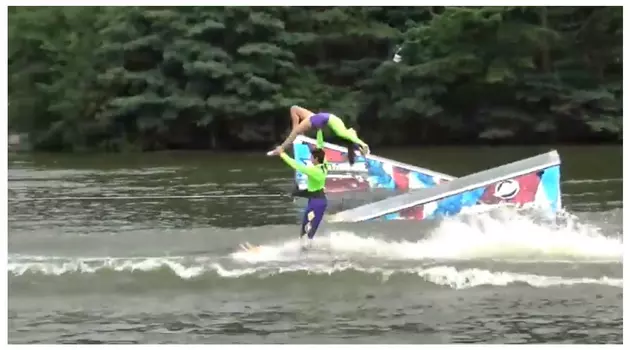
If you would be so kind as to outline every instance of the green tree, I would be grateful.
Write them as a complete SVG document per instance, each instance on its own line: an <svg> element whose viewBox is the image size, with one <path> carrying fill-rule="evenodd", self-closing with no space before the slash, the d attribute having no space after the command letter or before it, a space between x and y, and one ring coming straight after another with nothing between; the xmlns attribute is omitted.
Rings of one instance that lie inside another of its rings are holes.
<svg viewBox="0 0 630 350"><path fill-rule="evenodd" d="M589 68L580 51L603 50L580 45L580 35L592 16L604 17L609 21L599 25L600 35L595 35L596 30L588 30L594 36L604 38L618 31L619 19L613 15L614 9L564 9L498 7L478 8L446 8L430 20L407 31L401 52L403 59L401 63L385 62L377 69L373 84L386 93L379 96L381 108L380 114L415 125L425 138L435 130L442 130L436 136L454 134L457 138L508 139L546 136L558 141L558 133L571 140L573 131L588 126L578 137L603 130L620 134L621 118L619 87L612 78L608 83L602 72L598 82L594 73L615 70L615 54L606 54L608 61L601 60ZM578 14L587 15L581 21L582 27L566 26ZM614 46L620 44L619 38L603 41L613 46L611 52L619 52ZM610 11L606 17L597 11Z"/></svg>
<svg viewBox="0 0 630 350"><path fill-rule="evenodd" d="M95 111L98 98L96 83L97 72L95 63L99 58L94 54L99 44L98 33L95 24L102 12L102 7L30 7L28 8L11 8L9 15L9 122L16 130L29 132L31 141L35 147L50 149L82 148L86 146L93 127L89 120Z"/></svg>
<svg viewBox="0 0 630 350"><path fill-rule="evenodd" d="M13 7L9 9L9 128L15 132L27 132L35 149L56 150L137 150L269 147L282 138L289 127L288 108L294 104L338 114L373 145L480 142L597 142L622 139L622 13L619 7L273 7L258 8L228 7ZM402 59L398 62L391 60L396 52Z"/></svg>

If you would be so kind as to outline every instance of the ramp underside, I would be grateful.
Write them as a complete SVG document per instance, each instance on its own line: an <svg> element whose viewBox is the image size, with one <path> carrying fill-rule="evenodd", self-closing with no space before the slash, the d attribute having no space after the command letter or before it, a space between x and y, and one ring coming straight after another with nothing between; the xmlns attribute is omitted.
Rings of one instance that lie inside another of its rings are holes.
<svg viewBox="0 0 630 350"><path fill-rule="evenodd" d="M369 220L392 213L439 200L506 180L513 179L520 176L539 172L541 173L546 169L560 164L560 158L556 150L547 153L493 168L449 181L436 186L413 191L348 210L337 213L329 219L334 222L355 222Z"/></svg>

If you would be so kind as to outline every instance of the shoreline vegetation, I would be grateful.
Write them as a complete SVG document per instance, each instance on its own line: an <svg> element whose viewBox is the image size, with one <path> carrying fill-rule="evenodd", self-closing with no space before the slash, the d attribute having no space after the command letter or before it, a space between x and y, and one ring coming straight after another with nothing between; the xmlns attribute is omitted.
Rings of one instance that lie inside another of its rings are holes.
<svg viewBox="0 0 630 350"><path fill-rule="evenodd" d="M267 150L280 142L290 129L289 106L296 104L312 110L334 112L356 129L370 146L386 148L410 146L461 145L622 144L622 7L310 7L10 7L8 18L9 46L9 150L68 152L124 152L174 150ZM327 141L336 142L327 131Z"/></svg>

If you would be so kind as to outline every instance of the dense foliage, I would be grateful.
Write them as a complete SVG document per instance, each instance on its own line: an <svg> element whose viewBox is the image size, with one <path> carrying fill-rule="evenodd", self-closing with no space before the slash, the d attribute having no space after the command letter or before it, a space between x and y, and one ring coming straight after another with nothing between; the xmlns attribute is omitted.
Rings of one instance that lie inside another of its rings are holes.
<svg viewBox="0 0 630 350"><path fill-rule="evenodd" d="M357 127L371 145L496 142L618 142L622 133L622 7L346 7L342 8L266 7L14 7L9 9L9 126L11 131L27 133L34 148L52 150L152 150L170 148L218 148L269 147L284 137L290 125L288 109L294 103L310 109L331 111Z"/></svg>

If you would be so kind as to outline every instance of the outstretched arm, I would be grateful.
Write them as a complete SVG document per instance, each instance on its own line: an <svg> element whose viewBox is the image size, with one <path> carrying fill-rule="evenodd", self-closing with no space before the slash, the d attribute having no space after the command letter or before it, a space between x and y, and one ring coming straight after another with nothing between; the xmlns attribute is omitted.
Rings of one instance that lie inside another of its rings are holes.
<svg viewBox="0 0 630 350"><path fill-rule="evenodd" d="M323 132L321 129L318 129L317 132L317 138L316 136L317 144L317 148L322 149L324 145Z"/></svg>
<svg viewBox="0 0 630 350"><path fill-rule="evenodd" d="M309 119L306 119L299 123L297 127L293 128L291 132L286 139L279 147L280 148L284 150L287 147L292 143L299 134L302 134L309 130L311 126L311 123Z"/></svg>
<svg viewBox="0 0 630 350"><path fill-rule="evenodd" d="M324 180L326 176L321 170L314 166L306 166L298 162L283 152L279 155L286 163L294 169L305 174L309 177L313 178L320 181Z"/></svg>
<svg viewBox="0 0 630 350"><path fill-rule="evenodd" d="M304 133L310 129L311 125L310 118L314 113L304 108L295 105L290 108L291 119L292 123L292 129L290 133L287 137L284 142L273 151L268 153L269 155L278 154L283 150L285 150L295 139L298 135Z"/></svg>

